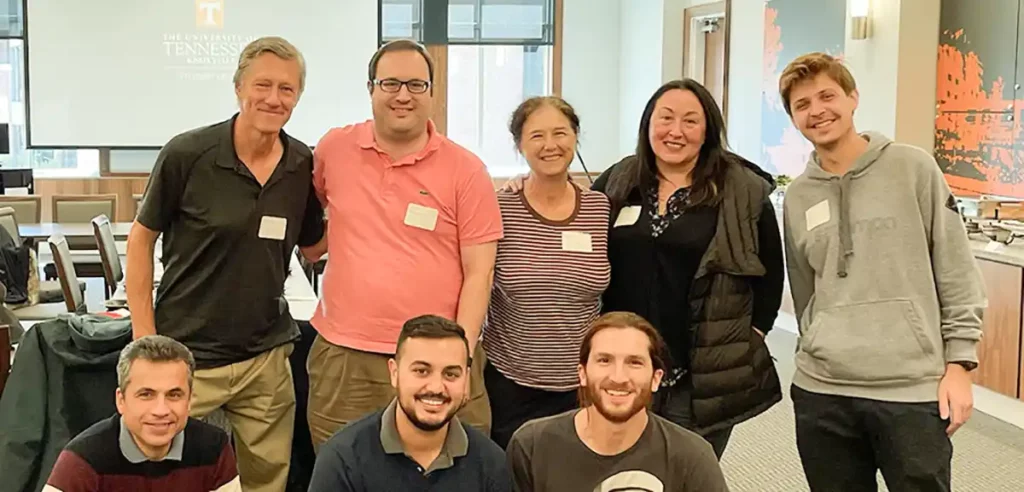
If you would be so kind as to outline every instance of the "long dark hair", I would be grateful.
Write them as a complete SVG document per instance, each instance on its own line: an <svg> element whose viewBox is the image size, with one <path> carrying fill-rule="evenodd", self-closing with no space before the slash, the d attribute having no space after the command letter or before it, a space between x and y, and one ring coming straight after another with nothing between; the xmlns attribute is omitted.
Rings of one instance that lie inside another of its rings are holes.
<svg viewBox="0 0 1024 492"><path fill-rule="evenodd" d="M658 100L669 91L676 90L689 91L696 96L704 111L706 124L705 138L692 173L692 186L686 208L718 204L720 194L729 162L735 159L735 155L727 149L724 119L716 102L704 86L692 79L669 81L656 90L647 103L640 121L635 158L628 158L622 162L623 169L617 171L610 178L606 192L614 207L621 207L626 201L630 193L639 186L649 186L657 182L658 176L655 153L651 145L649 133L651 122Z"/></svg>

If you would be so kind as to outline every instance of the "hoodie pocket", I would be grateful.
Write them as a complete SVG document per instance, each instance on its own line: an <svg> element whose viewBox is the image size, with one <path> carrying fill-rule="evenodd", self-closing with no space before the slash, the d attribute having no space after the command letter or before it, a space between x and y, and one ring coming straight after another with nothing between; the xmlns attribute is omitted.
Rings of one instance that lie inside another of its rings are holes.
<svg viewBox="0 0 1024 492"><path fill-rule="evenodd" d="M833 307L816 312L809 335L802 348L813 367L805 367L818 377L829 381L876 384L903 382L942 375L943 365L937 349L937 342L930 339L913 303L908 300L884 300Z"/></svg>

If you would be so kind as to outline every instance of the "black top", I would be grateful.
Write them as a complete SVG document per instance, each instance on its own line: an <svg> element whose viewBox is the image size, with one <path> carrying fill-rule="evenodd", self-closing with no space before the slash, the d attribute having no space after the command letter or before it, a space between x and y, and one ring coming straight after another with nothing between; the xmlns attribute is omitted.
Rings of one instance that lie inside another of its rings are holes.
<svg viewBox="0 0 1024 492"><path fill-rule="evenodd" d="M716 231L718 220L718 207L695 207L684 211L682 206L690 192L688 188L679 189L670 197L665 216L659 216L657 205L657 183L650 188L634 190L622 206L613 210L611 221L613 226L622 208L638 205L641 209L635 224L610 228L608 242L608 252L612 270L611 282L603 297L602 312L619 311L633 312L645 318L662 334L671 353L674 370L688 369L692 330L690 290L700 263ZM759 241L758 255L766 270L765 276L751 279L753 291L753 326L765 333L772 329L778 311L784 274L783 253L773 204L767 200L757 225ZM593 183L593 189L604 192L610 172L606 171Z"/></svg>
<svg viewBox="0 0 1024 492"><path fill-rule="evenodd" d="M507 492L511 490L511 479L503 450L482 433L453 419L449 426L459 425L464 431L466 440L459 444L447 442L441 456L426 470L396 447L395 407L394 403L386 409L375 412L349 424L327 441L319 450L309 488L309 492L365 492L382 491L427 492L471 491L478 492ZM382 431L385 416L390 416L390 429Z"/></svg>
<svg viewBox="0 0 1024 492"><path fill-rule="evenodd" d="M244 360L296 339L300 336L282 294L290 260L296 245L309 246L319 241L324 233L322 210L312 186L312 154L307 145L280 132L285 153L271 176L263 187L239 159L233 145L233 119L177 135L162 149L155 164L137 220L147 228L163 232L163 262L165 271L155 299L156 332L179 340L193 351L198 369L221 366Z"/></svg>

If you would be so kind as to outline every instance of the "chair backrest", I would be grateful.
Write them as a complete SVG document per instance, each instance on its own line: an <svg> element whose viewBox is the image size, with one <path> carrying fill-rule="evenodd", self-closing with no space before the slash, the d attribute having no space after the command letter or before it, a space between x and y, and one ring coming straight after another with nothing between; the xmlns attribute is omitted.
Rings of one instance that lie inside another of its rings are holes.
<svg viewBox="0 0 1024 492"><path fill-rule="evenodd" d="M19 223L24 224L33 224L42 222L42 197L35 195L0 195L0 207L9 207L15 210L15 214Z"/></svg>
<svg viewBox="0 0 1024 492"><path fill-rule="evenodd" d="M137 217L141 207L144 196L143 194L133 194L134 206L135 206L134 210L133 217Z"/></svg>
<svg viewBox="0 0 1024 492"><path fill-rule="evenodd" d="M93 218L103 214L109 217L116 217L117 203L117 194L105 194L103 195L53 195L52 200L52 215L54 223L90 223ZM98 247L93 238L72 237L68 240L69 248L77 250L92 250Z"/></svg>
<svg viewBox="0 0 1024 492"><path fill-rule="evenodd" d="M79 282L74 267L72 256L66 238L61 234L54 234L47 239L52 254L68 311L72 313L85 313L85 301L84 296L79 286Z"/></svg>
<svg viewBox="0 0 1024 492"><path fill-rule="evenodd" d="M95 216L104 215L111 217L116 217L117 199L117 194L103 194L99 195L52 195L52 205L53 223L89 223Z"/></svg>
<svg viewBox="0 0 1024 492"><path fill-rule="evenodd" d="M17 214L14 208L8 207L0 207L0 224L15 241L17 245L22 245L22 240L19 232Z"/></svg>
<svg viewBox="0 0 1024 492"><path fill-rule="evenodd" d="M95 238L99 248L99 252L105 276L108 286L115 289L124 277L123 270L116 244L109 219L106 215L101 215L92 219Z"/></svg>

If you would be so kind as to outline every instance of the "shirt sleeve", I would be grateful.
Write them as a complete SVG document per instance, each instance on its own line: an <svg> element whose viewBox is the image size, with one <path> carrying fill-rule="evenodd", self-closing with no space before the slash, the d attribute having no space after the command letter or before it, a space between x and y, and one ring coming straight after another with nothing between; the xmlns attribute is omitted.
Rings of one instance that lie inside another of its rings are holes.
<svg viewBox="0 0 1024 492"><path fill-rule="evenodd" d="M978 362L976 347L982 335L982 323L986 300L984 285L978 265L974 257L964 223L957 208L956 201L940 169L931 155L922 152L922 160L928 161L922 167L926 173L925 189L918 192L924 222L930 229L931 262L940 306L940 326L946 362Z"/></svg>
<svg viewBox="0 0 1024 492"><path fill-rule="evenodd" d="M311 182L307 196L307 200L298 240L298 246L305 247L315 245L321 240L325 232L323 217L323 209L321 202L318 198L314 183Z"/></svg>
<svg viewBox="0 0 1024 492"><path fill-rule="evenodd" d="M225 437L221 452L214 470L213 484L210 490L213 492L241 492L240 479L237 470L237 465L235 456L229 440Z"/></svg>
<svg viewBox="0 0 1024 492"><path fill-rule="evenodd" d="M503 228L500 209L495 188L492 180L482 162L476 160L476 169L466 176L457 189L457 202L456 209L460 246L464 247L496 241L500 240L503 236Z"/></svg>
<svg viewBox="0 0 1024 492"><path fill-rule="evenodd" d="M160 151L151 173L138 214L137 221L148 229L161 232L166 230L179 211L182 196L187 179L185 167L189 157L178 149L178 145L173 140L165 146Z"/></svg>
<svg viewBox="0 0 1024 492"><path fill-rule="evenodd" d="M512 492L512 478L504 454L499 452L500 459L498 458L487 478L487 488L486 492Z"/></svg>
<svg viewBox="0 0 1024 492"><path fill-rule="evenodd" d="M327 153L328 139L330 132L318 142L313 151L313 186L315 195L319 200L322 207L327 207L328 203L326 198L325 157Z"/></svg>
<svg viewBox="0 0 1024 492"><path fill-rule="evenodd" d="M674 468L677 470L676 483L680 492L729 492L727 484L719 462L715 455L711 445L702 441L700 447L695 450L691 447L685 447L685 449L678 449L674 462L679 465Z"/></svg>
<svg viewBox="0 0 1024 492"><path fill-rule="evenodd" d="M797 191L794 183L790 185L784 202L783 229L785 260L791 296L793 301L795 316L798 324L802 323L804 312L814 294L815 286L815 273L807 258L798 247L794 236L797 229L801 224L792 217L799 212L791 211L790 199Z"/></svg>
<svg viewBox="0 0 1024 492"><path fill-rule="evenodd" d="M766 334L772 329L777 317L781 304L785 274L784 267L782 242L774 205L770 201L766 201L757 225L759 242L759 258L766 270L764 276L755 279L753 285L753 304L752 321L754 327Z"/></svg>
<svg viewBox="0 0 1024 492"><path fill-rule="evenodd" d="M352 472L341 451L335 443L329 441L322 446L317 456L307 492L354 492L362 489L357 487L352 475Z"/></svg>
<svg viewBox="0 0 1024 492"><path fill-rule="evenodd" d="M78 454L65 449L60 454L42 491L47 492L99 492L99 476L91 466Z"/></svg>
<svg viewBox="0 0 1024 492"><path fill-rule="evenodd" d="M524 444L522 434L517 431L510 440L506 453L512 480L512 489L516 492L533 492L534 488L531 471L531 457Z"/></svg>

